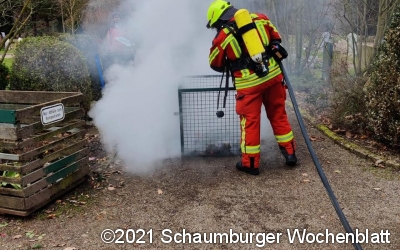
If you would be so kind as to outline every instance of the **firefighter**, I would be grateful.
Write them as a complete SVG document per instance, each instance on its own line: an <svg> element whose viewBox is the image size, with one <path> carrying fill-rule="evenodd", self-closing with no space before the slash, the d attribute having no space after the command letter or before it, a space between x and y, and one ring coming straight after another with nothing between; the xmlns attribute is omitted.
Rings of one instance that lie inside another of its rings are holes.
<svg viewBox="0 0 400 250"><path fill-rule="evenodd" d="M221 0L214 0L209 7L207 17L208 21L207 28L215 29L218 33L213 40L209 56L210 67L217 72L223 72L228 67L233 76L236 89L236 113L240 116L241 138L241 159L236 165L237 169L252 175L259 175L260 151L260 122L261 108L263 104L281 152L285 158L287 166L293 166L297 164L297 159L295 153L294 135L285 110L286 90L282 73L276 60L281 60L272 56L277 51L287 54L281 45L281 38L276 28L271 22L266 15L257 13L249 14L251 22L244 31L239 29L234 15L239 11L228 2ZM254 39L246 41L242 35L253 27L257 32L257 38L263 45L265 53L263 53L264 69L260 63L255 63L253 57L249 55L249 48Z"/></svg>

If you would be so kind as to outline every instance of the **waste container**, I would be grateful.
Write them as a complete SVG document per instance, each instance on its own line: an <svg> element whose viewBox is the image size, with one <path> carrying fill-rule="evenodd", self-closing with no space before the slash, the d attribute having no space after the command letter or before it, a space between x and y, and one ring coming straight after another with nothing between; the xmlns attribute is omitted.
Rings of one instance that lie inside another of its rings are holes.
<svg viewBox="0 0 400 250"><path fill-rule="evenodd" d="M0 91L0 213L12 214L20 216L26 216L85 181L89 171L87 143L84 117L85 113L82 107L84 99L83 93L28 91Z"/></svg>
<svg viewBox="0 0 400 250"><path fill-rule="evenodd" d="M224 111L224 117L220 118L216 117L218 95L221 78L221 75L202 75L198 76L188 76L180 86L178 90L180 125L181 152L183 157L200 156L227 156L240 155L240 125L239 118L235 110L235 97L234 99L235 89L230 81L226 105L225 109L222 108L222 101L224 97L224 86L221 91L219 109Z"/></svg>

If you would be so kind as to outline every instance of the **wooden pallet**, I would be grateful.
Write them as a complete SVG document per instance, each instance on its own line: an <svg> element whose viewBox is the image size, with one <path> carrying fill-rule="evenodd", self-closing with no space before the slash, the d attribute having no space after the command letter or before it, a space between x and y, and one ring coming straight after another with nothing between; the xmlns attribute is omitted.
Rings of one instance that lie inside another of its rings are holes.
<svg viewBox="0 0 400 250"><path fill-rule="evenodd" d="M22 216L26 216L83 182L89 171L87 142L85 138L86 131L84 127L85 123L83 119L84 113L82 107L83 97L82 93L15 91L0 91L0 213L12 214ZM64 119L50 124L43 125L41 118L41 109L60 103L64 108Z"/></svg>

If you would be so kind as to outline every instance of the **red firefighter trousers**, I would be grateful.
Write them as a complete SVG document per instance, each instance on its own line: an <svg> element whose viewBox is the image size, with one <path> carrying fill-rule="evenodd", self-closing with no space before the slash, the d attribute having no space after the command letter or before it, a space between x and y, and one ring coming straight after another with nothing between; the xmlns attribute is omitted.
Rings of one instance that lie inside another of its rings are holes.
<svg viewBox="0 0 400 250"><path fill-rule="evenodd" d="M258 168L260 160L260 118L262 105L263 103L274 134L280 147L284 148L288 154L293 154L295 149L293 133L287 116L285 107L286 93L286 89L282 82L283 78L282 74L261 84L253 87L237 90L236 99L236 113L240 116L241 136L242 166Z"/></svg>

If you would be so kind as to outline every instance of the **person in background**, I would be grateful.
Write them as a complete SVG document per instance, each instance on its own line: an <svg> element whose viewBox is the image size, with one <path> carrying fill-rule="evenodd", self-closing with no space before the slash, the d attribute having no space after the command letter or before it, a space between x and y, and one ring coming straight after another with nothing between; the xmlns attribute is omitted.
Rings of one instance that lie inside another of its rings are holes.
<svg viewBox="0 0 400 250"><path fill-rule="evenodd" d="M107 33L106 40L106 51L109 52L121 52L130 50L132 46L131 42L126 38L127 34L127 33L124 27L122 27L120 14L118 12L114 12L112 16L113 20L113 24L112 25L109 29Z"/></svg>
<svg viewBox="0 0 400 250"><path fill-rule="evenodd" d="M285 107L286 93L283 76L280 68L273 55L276 50L281 51L281 38L276 28L271 22L266 15L257 13L250 14L265 49L271 52L268 61L268 74L261 74L251 59L243 41L236 33L237 28L234 15L238 10L228 2L221 0L215 0L210 4L207 15L207 28L215 29L217 33L212 42L209 57L210 68L218 72L223 72L228 66L234 78L236 90L236 113L240 116L241 138L241 159L236 165L236 169L252 175L259 175L260 153L260 122L261 108L264 103L267 116L271 124L276 140L288 166L293 166L297 164L297 159L295 153L295 146L294 135L288 120Z"/></svg>

